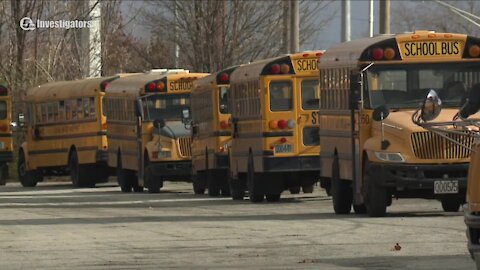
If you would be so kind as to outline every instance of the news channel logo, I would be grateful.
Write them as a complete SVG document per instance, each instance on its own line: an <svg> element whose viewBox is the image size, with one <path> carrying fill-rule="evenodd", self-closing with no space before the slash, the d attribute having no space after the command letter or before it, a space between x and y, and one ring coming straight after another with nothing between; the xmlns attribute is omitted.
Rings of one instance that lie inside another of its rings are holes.
<svg viewBox="0 0 480 270"><path fill-rule="evenodd" d="M36 22L29 17L23 17L19 22L20 28L26 31L30 31L34 30L38 28L45 29L62 29L85 28L91 28L93 24L93 21L79 20L41 20L37 19Z"/></svg>

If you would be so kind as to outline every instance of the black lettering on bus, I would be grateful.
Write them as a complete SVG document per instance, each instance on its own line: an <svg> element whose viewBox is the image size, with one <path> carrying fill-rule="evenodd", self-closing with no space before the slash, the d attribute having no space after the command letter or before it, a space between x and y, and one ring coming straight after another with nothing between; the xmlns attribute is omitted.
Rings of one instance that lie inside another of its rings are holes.
<svg viewBox="0 0 480 270"><path fill-rule="evenodd" d="M311 123L313 124L317 124L318 122L318 116L319 112L312 112L311 115L311 119L312 119Z"/></svg>
<svg viewBox="0 0 480 270"><path fill-rule="evenodd" d="M453 42L453 48L452 50L453 54L458 54L459 52L459 46L458 48L459 43L457 42Z"/></svg>
<svg viewBox="0 0 480 270"><path fill-rule="evenodd" d="M408 43L408 41L405 45L405 56L410 56L411 54L411 43Z"/></svg>

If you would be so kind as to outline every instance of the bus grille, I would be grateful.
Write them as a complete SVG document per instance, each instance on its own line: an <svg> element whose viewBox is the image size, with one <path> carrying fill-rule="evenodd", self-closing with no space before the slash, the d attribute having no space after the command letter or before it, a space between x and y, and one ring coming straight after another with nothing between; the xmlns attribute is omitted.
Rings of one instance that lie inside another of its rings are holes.
<svg viewBox="0 0 480 270"><path fill-rule="evenodd" d="M468 158L470 155L470 150L446 139L432 132L424 131L426 132L416 132L411 134L412 145L415 156L420 159L459 159ZM472 146L474 138L471 136L466 136L458 134L446 134L446 136L470 148Z"/></svg>
<svg viewBox="0 0 480 270"><path fill-rule="evenodd" d="M191 157L191 148L192 138L190 137L182 137L178 139L178 141L180 150L180 154L184 157Z"/></svg>

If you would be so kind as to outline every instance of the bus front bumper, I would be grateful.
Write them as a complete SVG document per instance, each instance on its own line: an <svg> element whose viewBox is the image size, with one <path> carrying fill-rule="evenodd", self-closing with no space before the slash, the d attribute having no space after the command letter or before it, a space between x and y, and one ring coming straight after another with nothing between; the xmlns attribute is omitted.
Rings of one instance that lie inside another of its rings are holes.
<svg viewBox="0 0 480 270"><path fill-rule="evenodd" d="M192 169L192 161L166 161L164 162L157 162L149 164L152 171L154 177L166 178L169 180L186 180L186 178L190 178Z"/></svg>
<svg viewBox="0 0 480 270"><path fill-rule="evenodd" d="M0 162L11 162L13 159L13 152L9 151L8 152L4 151L6 152L0 152Z"/></svg>
<svg viewBox="0 0 480 270"><path fill-rule="evenodd" d="M228 169L229 167L229 158L227 154L225 153L215 153L214 157L215 159L215 169Z"/></svg>
<svg viewBox="0 0 480 270"><path fill-rule="evenodd" d="M108 151L106 150L97 150L96 155L96 161L99 162L103 161L107 162L108 160Z"/></svg>
<svg viewBox="0 0 480 270"><path fill-rule="evenodd" d="M470 211L468 204L464 204L464 219L467 226L467 231L466 231L468 242L468 249L473 260L475 256L480 256L480 213L474 213Z"/></svg>
<svg viewBox="0 0 480 270"><path fill-rule="evenodd" d="M265 172L283 172L302 171L306 172L308 171L312 171L316 172L320 170L320 161L319 156L299 156L295 157L263 157L263 168Z"/></svg>
<svg viewBox="0 0 480 270"><path fill-rule="evenodd" d="M372 167L373 171L381 173L381 177L376 177L377 179L381 179L384 181L383 185L387 187L394 187L398 190L420 190L431 191L431 195L433 195L435 181L456 180L458 183L459 192L465 193L467 187L468 163L456 164L402 164L380 163L373 163L369 165Z"/></svg>

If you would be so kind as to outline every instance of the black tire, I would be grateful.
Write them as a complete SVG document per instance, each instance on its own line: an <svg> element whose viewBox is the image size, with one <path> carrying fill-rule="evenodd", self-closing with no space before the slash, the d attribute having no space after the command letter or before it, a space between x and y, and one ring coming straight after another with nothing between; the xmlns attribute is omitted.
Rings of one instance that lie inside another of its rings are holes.
<svg viewBox="0 0 480 270"><path fill-rule="evenodd" d="M355 214L366 214L367 212L367 210L365 204L358 204L360 205L354 204L353 207Z"/></svg>
<svg viewBox="0 0 480 270"><path fill-rule="evenodd" d="M310 185L303 185L302 188L303 193L313 193L314 189L314 185L312 184Z"/></svg>
<svg viewBox="0 0 480 270"><path fill-rule="evenodd" d="M380 183L374 181L375 177L380 177L379 175L372 171L367 158L365 158L363 173L363 182L365 186L365 204L367 212L370 217L381 217L385 216L387 207L387 195L388 193L385 187Z"/></svg>
<svg viewBox="0 0 480 270"><path fill-rule="evenodd" d="M331 187L333 207L336 214L348 214L350 213L353 200L352 190L350 181L340 179L339 166L338 158L335 157L332 166L332 170Z"/></svg>
<svg viewBox="0 0 480 270"><path fill-rule="evenodd" d="M241 183L243 182L242 179L238 179L232 178L231 174L229 172L228 176L228 180L230 188L230 193L233 200L244 200L245 194L245 188L243 184ZM238 177L240 178L240 174Z"/></svg>
<svg viewBox="0 0 480 270"><path fill-rule="evenodd" d="M266 194L265 196L267 201L270 202L278 202L280 200L281 196L281 194Z"/></svg>
<svg viewBox="0 0 480 270"><path fill-rule="evenodd" d="M118 155L117 162L117 169L116 167L117 173L116 171L117 176L117 180L122 192L126 193L131 192L133 187L130 178L130 174L128 170L124 169L123 168L122 164L121 155Z"/></svg>
<svg viewBox="0 0 480 270"><path fill-rule="evenodd" d="M8 177L8 166L5 162L5 164L0 165L0 185L6 185L6 184Z"/></svg>
<svg viewBox="0 0 480 270"><path fill-rule="evenodd" d="M206 181L205 176L206 173L203 170L202 172L198 171L197 174L192 177L192 183L194 194L199 195L204 195L206 187L205 186Z"/></svg>
<svg viewBox="0 0 480 270"><path fill-rule="evenodd" d="M155 179L155 177L154 177L150 167L149 167L147 162L145 162L144 177L145 183L147 183L147 188L149 193L159 193L161 188L163 187L163 181L160 179Z"/></svg>
<svg viewBox="0 0 480 270"><path fill-rule="evenodd" d="M23 151L20 151L18 160L17 165L17 170L19 179L23 187L35 187L37 184L39 180L37 177L38 174L37 171L27 171L26 168L26 163L25 156Z"/></svg>
<svg viewBox="0 0 480 270"><path fill-rule="evenodd" d="M293 186L289 187L289 190L291 194L299 194L301 190L301 187L299 186Z"/></svg>
<svg viewBox="0 0 480 270"><path fill-rule="evenodd" d="M442 208L444 211L445 212L458 212L463 202L462 198L458 196L449 196L442 199L441 200Z"/></svg>
<svg viewBox="0 0 480 270"><path fill-rule="evenodd" d="M108 178L110 175L108 165L104 164L95 164L94 166L93 164L89 170L89 175L91 175L93 177L94 181L94 183L104 183L108 182Z"/></svg>
<svg viewBox="0 0 480 270"><path fill-rule="evenodd" d="M80 165L78 157L76 150L72 150L70 154L69 161L69 165L70 175L73 187L80 188L95 187L95 175L91 173L92 165Z"/></svg>
<svg viewBox="0 0 480 270"><path fill-rule="evenodd" d="M247 183L249 194L250 201L256 203L262 202L264 199L264 194L259 190L258 183L258 179L257 179L254 167L253 155L251 150L250 148L247 166Z"/></svg>
<svg viewBox="0 0 480 270"><path fill-rule="evenodd" d="M218 178L217 180L218 174L214 172L216 171L211 170L207 170L205 174L206 176L206 178L208 193L209 196L216 197L220 195L220 188L218 184Z"/></svg>

